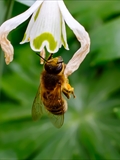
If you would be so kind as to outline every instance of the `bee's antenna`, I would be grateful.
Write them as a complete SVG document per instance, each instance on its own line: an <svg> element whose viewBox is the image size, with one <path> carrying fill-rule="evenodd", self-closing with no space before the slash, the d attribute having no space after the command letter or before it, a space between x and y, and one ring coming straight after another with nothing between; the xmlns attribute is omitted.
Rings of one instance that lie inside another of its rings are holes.
<svg viewBox="0 0 120 160"><path fill-rule="evenodd" d="M48 58L49 61L52 57L53 55L53 54L52 52Z"/></svg>
<svg viewBox="0 0 120 160"><path fill-rule="evenodd" d="M43 58L40 54L36 53L39 57L41 57L46 63L47 61L47 60Z"/></svg>

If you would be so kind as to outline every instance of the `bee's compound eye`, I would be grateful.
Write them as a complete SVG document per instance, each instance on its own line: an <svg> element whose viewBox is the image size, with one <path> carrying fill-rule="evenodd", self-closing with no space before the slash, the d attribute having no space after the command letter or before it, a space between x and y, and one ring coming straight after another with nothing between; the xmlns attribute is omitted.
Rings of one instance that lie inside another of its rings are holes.
<svg viewBox="0 0 120 160"><path fill-rule="evenodd" d="M45 69L48 73L53 74L58 74L62 71L62 67L63 67L62 63L61 63L54 65L47 63L45 63Z"/></svg>
<svg viewBox="0 0 120 160"><path fill-rule="evenodd" d="M56 75L57 74L61 72L63 67L62 63L61 63L57 64L57 65L54 71Z"/></svg>

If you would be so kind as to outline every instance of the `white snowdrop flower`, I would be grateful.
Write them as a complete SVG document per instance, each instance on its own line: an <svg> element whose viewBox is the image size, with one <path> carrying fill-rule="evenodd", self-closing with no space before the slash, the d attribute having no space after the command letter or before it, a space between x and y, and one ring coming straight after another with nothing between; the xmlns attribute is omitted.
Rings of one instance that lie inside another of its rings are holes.
<svg viewBox="0 0 120 160"><path fill-rule="evenodd" d="M22 41L21 44L28 42L30 42L31 49L37 52L43 52L43 51L46 46L47 51L50 53L54 53L58 52L59 48L63 45L65 49L69 49L68 47L66 33L65 22L73 32L77 38L77 39L81 44L80 48L78 50L73 56L66 66L64 74L68 76L78 69L79 66L89 52L90 46L90 39L88 34L82 25L75 20L69 12L64 3L63 0L36 0L34 4L27 10L23 13L19 15L4 22L0 27L0 43L1 47L4 51L6 64L9 64L13 59L14 50L12 45L8 39L7 38L9 32L16 28L18 26L25 21L32 15L32 16L25 33Z"/></svg>

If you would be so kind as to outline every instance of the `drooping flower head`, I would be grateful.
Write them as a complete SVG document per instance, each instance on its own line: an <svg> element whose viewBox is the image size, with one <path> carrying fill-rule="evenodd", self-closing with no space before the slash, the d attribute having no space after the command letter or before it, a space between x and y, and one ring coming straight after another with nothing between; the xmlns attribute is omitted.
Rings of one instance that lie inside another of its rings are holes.
<svg viewBox="0 0 120 160"><path fill-rule="evenodd" d="M30 45L33 51L42 52L46 46L47 51L50 53L56 53L62 45L63 45L65 49L69 50L67 42L66 33L65 22L70 28L74 33L76 35L77 39L81 44L81 46L68 63L65 70L65 75L68 76L78 69L79 66L86 56L89 51L90 47L90 41L88 33L85 31L84 27L75 20L69 12L64 3L63 0L36 0L36 1L28 10L21 14L13 18L8 20L1 25L0 30L0 41L1 47L5 53L5 56L6 64L8 64L13 60L13 56L14 50L11 44L7 38L7 36L11 30L15 29L15 28L26 20L33 14L27 28L22 41L21 44L25 43L26 42L30 42Z"/></svg>

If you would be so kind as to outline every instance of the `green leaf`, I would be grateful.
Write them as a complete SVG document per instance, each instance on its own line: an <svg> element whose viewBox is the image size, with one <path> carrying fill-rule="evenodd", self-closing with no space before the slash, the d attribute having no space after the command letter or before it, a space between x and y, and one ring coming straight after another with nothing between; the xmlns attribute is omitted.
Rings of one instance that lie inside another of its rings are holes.
<svg viewBox="0 0 120 160"><path fill-rule="evenodd" d="M104 62L105 63L107 61L111 61L120 58L120 51L119 53L120 47L119 43L120 41L120 35L119 28L120 18L118 18L100 27L91 33L91 40L95 41L92 44L91 52L94 53L94 57L91 63L93 65L99 64Z"/></svg>
<svg viewBox="0 0 120 160"><path fill-rule="evenodd" d="M21 0L15 0L18 2L25 5L30 6L36 1L34 0L27 1Z"/></svg>

